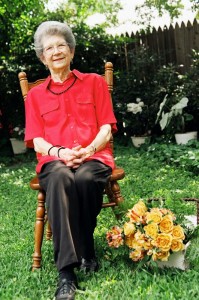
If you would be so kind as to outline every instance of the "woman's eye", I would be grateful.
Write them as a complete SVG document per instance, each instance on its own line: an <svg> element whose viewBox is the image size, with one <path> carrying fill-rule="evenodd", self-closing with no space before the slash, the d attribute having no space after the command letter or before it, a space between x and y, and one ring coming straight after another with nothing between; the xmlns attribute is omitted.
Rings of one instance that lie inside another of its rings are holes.
<svg viewBox="0 0 199 300"><path fill-rule="evenodd" d="M53 48L51 45L50 47L48 47L44 50L48 51L51 51Z"/></svg>

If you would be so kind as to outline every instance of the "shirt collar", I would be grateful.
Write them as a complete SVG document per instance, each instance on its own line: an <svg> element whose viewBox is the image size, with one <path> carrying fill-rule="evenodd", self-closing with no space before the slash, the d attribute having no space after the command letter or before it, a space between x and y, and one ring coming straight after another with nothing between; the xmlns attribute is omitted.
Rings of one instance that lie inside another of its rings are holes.
<svg viewBox="0 0 199 300"><path fill-rule="evenodd" d="M73 72L73 73L78 79L83 80L84 74L75 69L71 71Z"/></svg>
<svg viewBox="0 0 199 300"><path fill-rule="evenodd" d="M83 80L83 78L84 74L75 69L73 70L72 71L72 72L78 79ZM47 90L47 88L50 82L51 78L50 74L46 79L46 81L44 82L44 86Z"/></svg>

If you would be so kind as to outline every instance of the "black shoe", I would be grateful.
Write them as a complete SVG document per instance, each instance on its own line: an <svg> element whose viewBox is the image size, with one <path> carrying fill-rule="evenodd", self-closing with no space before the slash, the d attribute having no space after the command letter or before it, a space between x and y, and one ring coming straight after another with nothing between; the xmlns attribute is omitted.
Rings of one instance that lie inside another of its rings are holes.
<svg viewBox="0 0 199 300"><path fill-rule="evenodd" d="M71 300L75 299L75 294L77 287L77 282L75 281L68 281L68 280L64 278L65 279L60 279L59 284L57 290L55 294L55 300Z"/></svg>
<svg viewBox="0 0 199 300"><path fill-rule="evenodd" d="M99 267L98 263L96 259L97 258L89 259L82 258L81 264L80 266L80 270L85 272L86 273L90 272L94 272L98 271Z"/></svg>

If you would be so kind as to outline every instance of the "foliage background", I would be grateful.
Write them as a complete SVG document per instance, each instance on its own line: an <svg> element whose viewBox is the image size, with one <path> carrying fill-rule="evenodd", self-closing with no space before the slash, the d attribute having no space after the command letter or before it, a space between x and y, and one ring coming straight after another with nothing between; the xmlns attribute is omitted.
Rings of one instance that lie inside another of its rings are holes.
<svg viewBox="0 0 199 300"><path fill-rule="evenodd" d="M198 129L199 125L197 121L199 117L198 91L199 87L198 64L198 53L194 53L193 63L189 71L181 77L178 68L175 64L166 66L161 64L161 58L153 53L146 47L140 47L139 51L130 51L126 58L125 50L128 44L132 41L130 37L108 35L105 31L107 27L117 23L116 14L120 7L119 0L105 1L101 0L93 1L68 0L55 11L49 11L46 7L47 0L15 0L11 2L7 0L0 0L0 30L1 34L0 45L1 50L0 57L0 87L1 91L0 108L4 116L4 122L0 129L0 150L2 145L2 141L9 136L9 126L15 127L19 125L24 126L24 105L19 86L17 74L24 69L27 73L29 80L34 80L38 77L44 77L49 74L36 57L33 48L33 33L40 22L47 20L67 21L72 28L77 40L76 54L72 67L84 72L103 72L104 62L109 61L113 62L115 76L113 102L119 129L118 135L124 138L130 136L129 128L124 128L123 124L126 118L126 104L134 101L139 96L150 109L148 119L153 134L158 136L162 134L155 122L159 104L163 99L165 94L176 95L183 92L190 100L189 113L193 114L194 118L188 129ZM172 5L167 5L167 1L152 1L146 0L145 5L152 9L155 5L162 14L166 8L170 13L171 17L176 16L179 12L181 1L172 1ZM96 12L104 13L107 18L105 23L91 28L86 23L86 18ZM193 7L197 8L197 1L193 1ZM129 68L125 68L127 58L128 60ZM150 17L147 18L145 24L149 21Z"/></svg>

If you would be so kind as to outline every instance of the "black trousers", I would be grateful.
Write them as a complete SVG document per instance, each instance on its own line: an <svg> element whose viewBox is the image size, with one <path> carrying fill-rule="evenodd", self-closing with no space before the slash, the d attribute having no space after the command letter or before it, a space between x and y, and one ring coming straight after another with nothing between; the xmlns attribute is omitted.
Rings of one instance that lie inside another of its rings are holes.
<svg viewBox="0 0 199 300"><path fill-rule="evenodd" d="M54 249L54 258L58 271L69 265L79 263L82 257L89 259L95 256L93 233L97 223L97 216L101 209L103 198L103 192L107 181L111 173L111 168L96 160L92 160L84 163L78 168L73 170L60 161L55 161L45 164L38 176L40 184L46 193L46 203L48 219L52 229Z"/></svg>

